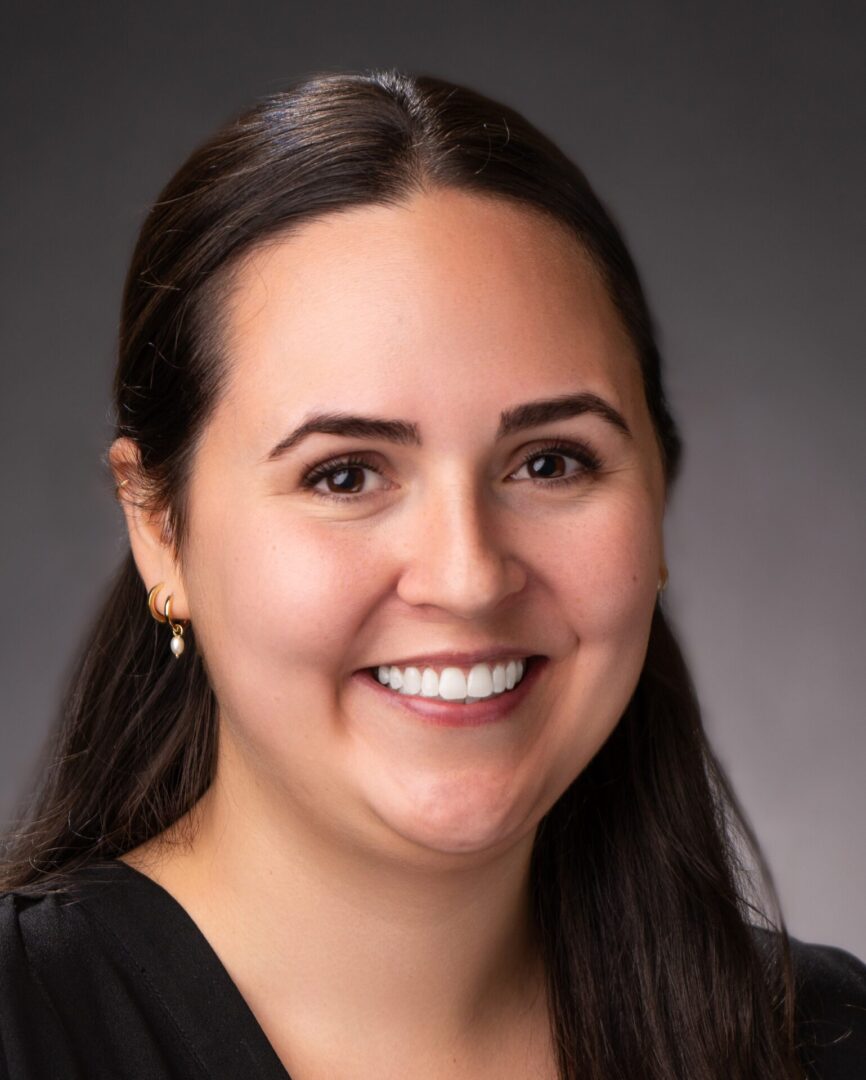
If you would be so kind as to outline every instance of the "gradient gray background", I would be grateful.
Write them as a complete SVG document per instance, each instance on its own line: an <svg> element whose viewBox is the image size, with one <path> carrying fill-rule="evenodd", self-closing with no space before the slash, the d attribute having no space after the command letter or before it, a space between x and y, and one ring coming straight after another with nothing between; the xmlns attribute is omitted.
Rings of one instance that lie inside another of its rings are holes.
<svg viewBox="0 0 866 1080"><path fill-rule="evenodd" d="M159 188L197 141L249 100L316 69L397 66L464 82L523 111L581 164L622 227L641 270L660 327L669 393L686 441L685 467L665 532L671 580L665 600L691 661L709 732L769 858L791 931L800 938L840 945L866 958L866 757L864 629L866 518L864 399L864 19L855 4L552 4L429 5L246 3L149 3L33 3L4 13L6 57L2 70L5 232L0 295L3 321L2 468L2 723L0 727L0 818L7 816L52 719L63 676L125 541L102 458L110 436L108 397L121 285L136 230Z"/></svg>

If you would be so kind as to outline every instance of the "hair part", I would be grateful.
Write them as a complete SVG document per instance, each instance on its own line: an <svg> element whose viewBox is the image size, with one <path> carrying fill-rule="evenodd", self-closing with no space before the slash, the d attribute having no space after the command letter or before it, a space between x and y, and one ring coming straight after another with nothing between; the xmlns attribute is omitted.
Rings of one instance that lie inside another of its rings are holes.
<svg viewBox="0 0 866 1080"><path fill-rule="evenodd" d="M128 474L141 507L166 514L166 535L182 558L189 523L186 494L195 453L228 374L225 340L233 273L253 248L325 215L371 205L401 205L414 193L445 187L516 202L567 229L598 270L634 346L669 488L681 469L682 443L665 396L655 330L636 268L615 223L578 167L547 137L512 108L444 80L389 71L316 75L259 102L197 149L164 188L143 224L125 283L115 387L116 437L130 439L138 454ZM657 604L643 670L629 705L609 739L539 824L532 859L533 907L546 966L552 1026L562 1080L754 1080L803 1080L794 1042L794 997L789 944L776 893L754 836L705 735L694 687L666 616ZM193 648L180 666L165 654L130 553L126 558L96 619L6 850L0 888L36 895L60 886L82 865L118 856L169 831L194 809L216 775L218 711L202 656ZM753 902L754 880L740 858L738 844L756 860L773 921ZM758 932L752 914L776 932Z"/></svg>

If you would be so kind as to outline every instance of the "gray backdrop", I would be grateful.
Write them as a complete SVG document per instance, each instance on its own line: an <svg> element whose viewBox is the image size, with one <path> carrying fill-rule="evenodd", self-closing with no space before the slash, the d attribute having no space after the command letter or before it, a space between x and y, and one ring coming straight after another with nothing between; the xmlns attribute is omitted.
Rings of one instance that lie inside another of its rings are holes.
<svg viewBox="0 0 866 1080"><path fill-rule="evenodd" d="M671 581L665 600L685 643L713 740L769 857L792 933L866 954L866 756L864 632L864 390L864 24L861 5L632 3L463 4L205 3L33 2L4 11L3 126L5 233L0 294L3 318L2 469L2 723L0 727L0 818L7 816L53 715L63 674L125 541L102 457L110 436L108 394L121 285L136 230L157 190L196 142L251 98L319 69L397 65L462 81L519 108L573 154L615 213L643 273L661 330L670 395L686 439L686 465L666 527Z"/></svg>

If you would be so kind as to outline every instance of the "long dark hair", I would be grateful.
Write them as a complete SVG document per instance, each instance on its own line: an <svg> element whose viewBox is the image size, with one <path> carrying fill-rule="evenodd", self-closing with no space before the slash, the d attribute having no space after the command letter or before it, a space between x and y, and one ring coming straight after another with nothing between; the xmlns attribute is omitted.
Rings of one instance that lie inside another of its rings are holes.
<svg viewBox="0 0 866 1080"><path fill-rule="evenodd" d="M533 905L546 965L553 1031L561 1077L585 1080L736 1080L803 1078L795 1047L794 992L789 943L774 887L757 842L706 739L693 684L660 602L654 613L645 664L630 703L609 739L539 824L532 859ZM430 77L378 72L318 74L258 103L195 151L159 196L143 225L125 285L115 391L117 434L134 440L142 461L137 483L151 506L165 511L172 540L182 560L186 530L185 493L191 459L221 385L220 301L239 256L264 238L333 211L366 204L398 204L414 192L445 186L511 200L544 213L571 231L599 271L639 355L645 395L670 488L678 473L683 448L663 391L655 332L636 268L613 221L582 173L553 143L518 113L471 90ZM130 554L121 567L89 634L61 714L7 844L0 888L38 895L84 864L115 857L164 832L191 810L213 780L217 747L215 699L196 648L175 664L146 609L142 584ZM773 919L763 911L746 853L754 860Z"/></svg>

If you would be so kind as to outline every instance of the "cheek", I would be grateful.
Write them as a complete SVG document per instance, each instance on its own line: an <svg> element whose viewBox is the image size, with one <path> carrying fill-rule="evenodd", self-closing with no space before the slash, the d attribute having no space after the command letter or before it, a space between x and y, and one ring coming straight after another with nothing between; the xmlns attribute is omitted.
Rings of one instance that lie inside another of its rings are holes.
<svg viewBox="0 0 866 1080"><path fill-rule="evenodd" d="M280 705L304 706L307 695L316 695L318 712L322 706L322 694L336 693L336 674L343 674L352 646L354 606L361 610L363 594L359 587L365 579L358 541L347 531L323 544L321 535L303 522L292 521L290 528L281 514L228 516L219 513L199 519L199 536L220 538L197 544L191 536L189 595L191 613L217 696L226 711L239 717L264 716Z"/></svg>
<svg viewBox="0 0 866 1080"><path fill-rule="evenodd" d="M564 542L565 555L548 567L548 579L559 600L558 612L571 637L571 647L560 667L556 698L550 705L549 745L558 749L552 763L551 790L560 792L583 770L613 730L633 694L643 666L656 599L661 550L659 525L651 500L633 495L620 499L606 500L574 522Z"/></svg>
<svg viewBox="0 0 866 1080"><path fill-rule="evenodd" d="M654 603L662 556L659 524L652 500L640 492L607 499L578 516L560 536L559 557L548 565L547 573L578 636L587 641L620 640L646 635Z"/></svg>

